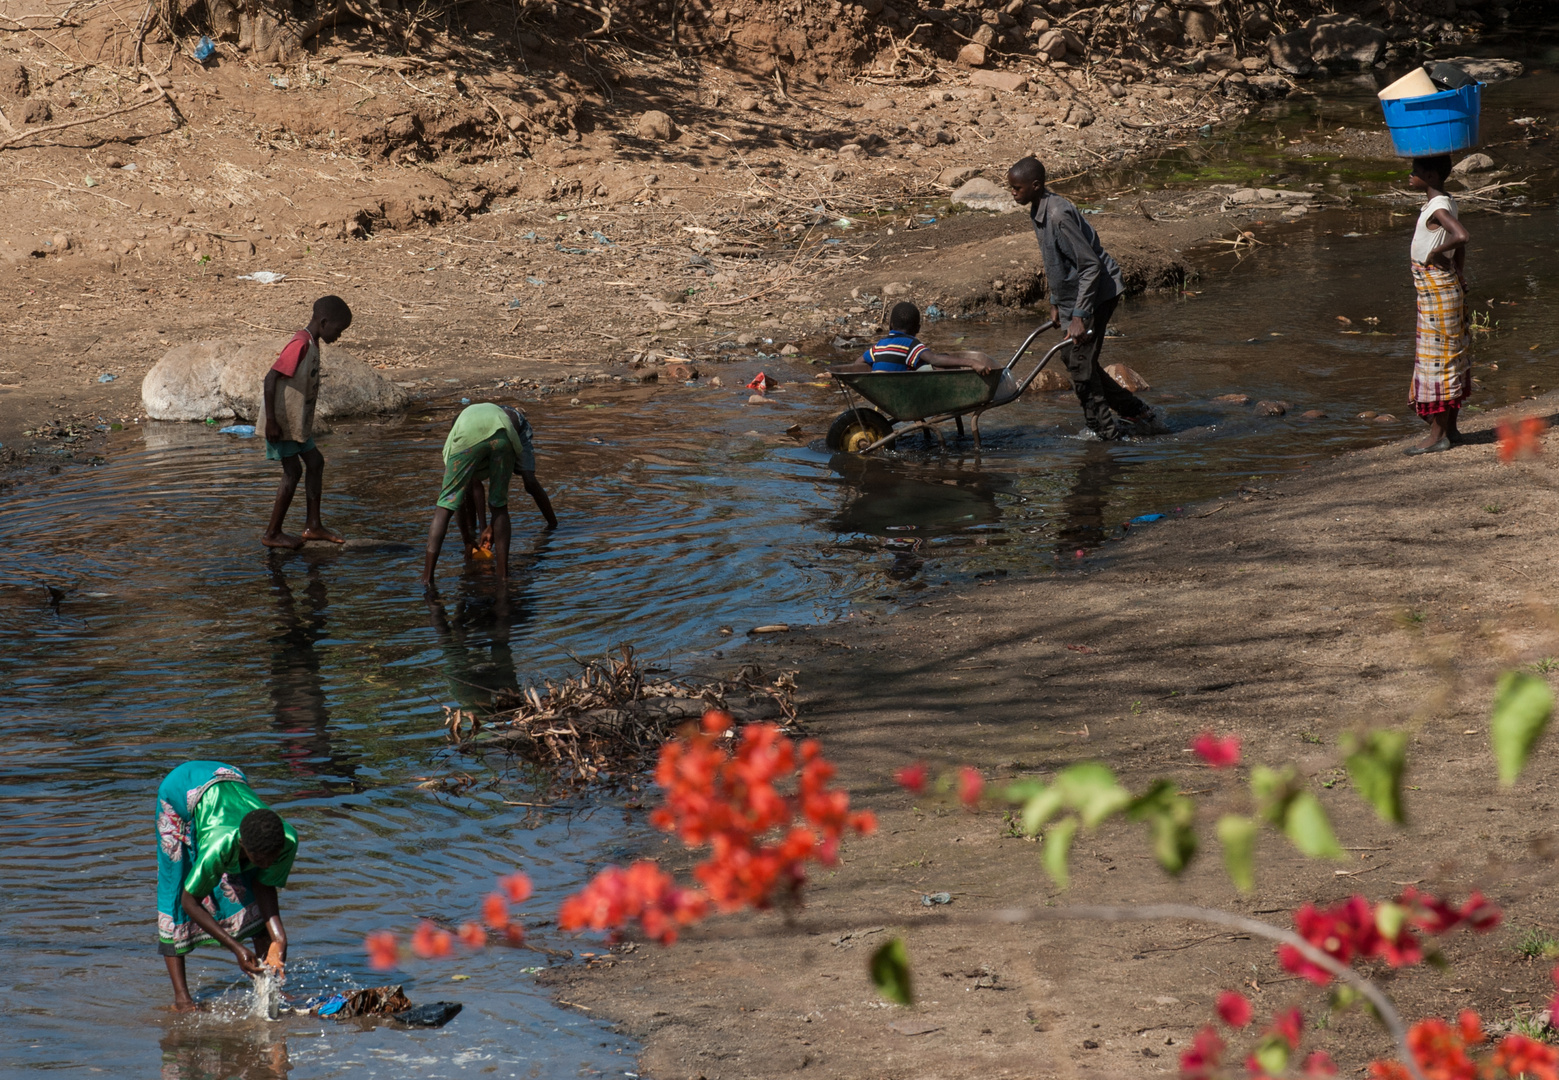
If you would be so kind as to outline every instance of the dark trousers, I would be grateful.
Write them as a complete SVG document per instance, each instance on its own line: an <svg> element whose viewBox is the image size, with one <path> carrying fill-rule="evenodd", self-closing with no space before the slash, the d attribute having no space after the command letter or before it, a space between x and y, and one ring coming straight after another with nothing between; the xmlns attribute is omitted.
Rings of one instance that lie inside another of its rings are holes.
<svg viewBox="0 0 1559 1080"><path fill-rule="evenodd" d="M1115 417L1135 418L1145 412L1148 406L1133 394L1121 387L1104 369L1100 360L1107 325L1118 303L1118 297L1097 304L1090 325L1091 337L1062 354L1088 427L1103 439L1109 440L1121 437L1120 425Z"/></svg>

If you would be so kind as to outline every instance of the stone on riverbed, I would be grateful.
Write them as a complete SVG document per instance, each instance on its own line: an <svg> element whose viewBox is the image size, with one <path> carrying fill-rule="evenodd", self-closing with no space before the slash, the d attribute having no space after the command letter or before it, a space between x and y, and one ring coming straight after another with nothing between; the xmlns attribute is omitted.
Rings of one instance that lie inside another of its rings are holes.
<svg viewBox="0 0 1559 1080"><path fill-rule="evenodd" d="M1105 366L1105 371L1116 383L1129 392L1134 393L1150 388L1148 381L1139 373L1125 364L1117 363Z"/></svg>
<svg viewBox="0 0 1559 1080"><path fill-rule="evenodd" d="M950 198L954 205L962 205L973 209L1005 213L1017 212L1020 208L1007 189L983 177L974 177L961 185Z"/></svg>
<svg viewBox="0 0 1559 1080"><path fill-rule="evenodd" d="M159 420L193 420L237 418L257 423L264 379L284 343L277 340L261 341L219 340L191 343L168 350L143 379L142 398L148 417ZM340 349L328 346L323 350L318 415L324 418L391 412L406 407L407 392L363 362Z"/></svg>

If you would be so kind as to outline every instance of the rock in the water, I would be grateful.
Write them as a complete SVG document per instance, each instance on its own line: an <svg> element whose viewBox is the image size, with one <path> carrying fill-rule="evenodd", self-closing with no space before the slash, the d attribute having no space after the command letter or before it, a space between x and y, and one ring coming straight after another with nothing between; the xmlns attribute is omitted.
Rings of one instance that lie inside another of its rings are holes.
<svg viewBox="0 0 1559 1080"><path fill-rule="evenodd" d="M1251 399L1248 395L1235 393L1217 396L1213 400L1216 402L1243 406L1249 404Z"/></svg>
<svg viewBox="0 0 1559 1080"><path fill-rule="evenodd" d="M1377 27L1351 19L1341 21L1324 23L1315 27L1311 35L1310 44L1311 57L1314 62L1332 67L1370 68L1382 56L1387 40L1385 32Z"/></svg>
<svg viewBox="0 0 1559 1080"><path fill-rule="evenodd" d="M1039 374L1030 385L1029 389L1046 392L1071 390L1074 386L1063 367L1047 365Z"/></svg>
<svg viewBox="0 0 1559 1080"><path fill-rule="evenodd" d="M1301 419L1312 420L1326 419L1327 415L1324 411L1316 409L1312 409L1301 414Z"/></svg>
<svg viewBox="0 0 1559 1080"><path fill-rule="evenodd" d="M668 141L677 137L678 129L669 115L659 110L650 110L640 116L637 126L638 132L642 137L659 141Z"/></svg>
<svg viewBox="0 0 1559 1080"><path fill-rule="evenodd" d="M1028 82L1026 77L1020 74L1011 72L977 71L970 76L970 85L1011 93L1020 93L1028 90Z"/></svg>
<svg viewBox="0 0 1559 1080"><path fill-rule="evenodd" d="M699 375L698 370L689 363L682 361L667 360L661 372L668 380L685 381L697 379Z"/></svg>
<svg viewBox="0 0 1559 1080"><path fill-rule="evenodd" d="M1149 382L1139 373L1127 365L1120 363L1106 365L1104 370L1116 383L1129 392L1134 393L1151 388Z"/></svg>
<svg viewBox="0 0 1559 1080"><path fill-rule="evenodd" d="M1454 64L1461 68L1471 77L1481 82L1491 83L1520 77L1524 72L1524 66L1518 61L1494 58L1454 57L1445 62Z"/></svg>
<svg viewBox="0 0 1559 1080"><path fill-rule="evenodd" d="M954 205L962 205L974 209L1005 213L1017 212L1020 208L1007 189L989 180L976 176L963 184L951 195L951 200Z"/></svg>
<svg viewBox="0 0 1559 1080"><path fill-rule="evenodd" d="M983 67L986 61L986 48L982 45L972 42L963 46L959 51L956 62L960 67L975 68Z"/></svg>
<svg viewBox="0 0 1559 1080"><path fill-rule="evenodd" d="M1487 171L1495 168L1495 162L1489 155L1482 153L1472 153L1456 163L1452 170L1453 175L1461 175Z"/></svg>
<svg viewBox="0 0 1559 1080"><path fill-rule="evenodd" d="M1286 414L1289 406L1286 402L1266 400L1257 401L1256 412L1258 416L1282 416Z"/></svg>
<svg viewBox="0 0 1559 1080"><path fill-rule="evenodd" d="M1287 34L1275 35L1269 40L1269 57L1273 66L1281 71L1294 75L1305 75L1313 71L1315 66L1311 51L1310 35L1302 31L1295 31Z"/></svg>
<svg viewBox="0 0 1559 1080"><path fill-rule="evenodd" d="M265 374L274 363L283 341L251 342L219 339L175 347L164 354L143 379L142 396L147 416L160 420L197 420L235 417L252 422L258 421ZM320 393L316 415L325 418L388 412L405 408L407 393L370 366L340 349L327 346L322 352Z"/></svg>

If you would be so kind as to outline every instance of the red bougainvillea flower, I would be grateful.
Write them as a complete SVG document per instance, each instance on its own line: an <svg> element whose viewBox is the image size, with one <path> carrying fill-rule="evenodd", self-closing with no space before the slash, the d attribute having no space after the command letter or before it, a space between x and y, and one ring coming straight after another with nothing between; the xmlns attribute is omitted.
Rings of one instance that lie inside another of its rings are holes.
<svg viewBox="0 0 1559 1080"><path fill-rule="evenodd" d="M924 790L927 779L927 766L922 762L918 762L900 769L896 774L896 780L903 787L912 793L919 794Z"/></svg>
<svg viewBox="0 0 1559 1080"><path fill-rule="evenodd" d="M1519 1034L1510 1034L1499 1041L1491 1061L1496 1069L1501 1069L1508 1077L1526 1077L1532 1080L1556 1080L1559 1076L1559 1052L1553 1047Z"/></svg>
<svg viewBox="0 0 1559 1080"><path fill-rule="evenodd" d="M390 932L380 931L368 934L365 939L365 948L369 958L369 964L375 970L382 971L391 970L398 966L399 950L396 936Z"/></svg>
<svg viewBox="0 0 1559 1080"><path fill-rule="evenodd" d="M1338 1076L1338 1069L1333 1060L1326 1052L1318 1050L1309 1054L1302 1065L1302 1076L1308 1080Z"/></svg>
<svg viewBox="0 0 1559 1080"><path fill-rule="evenodd" d="M504 928L504 939L507 944L514 947L518 947L524 944L525 938L525 934L523 929L518 923L511 923Z"/></svg>
<svg viewBox="0 0 1559 1080"><path fill-rule="evenodd" d="M1240 762L1240 740L1235 736L1228 736L1221 739L1214 736L1212 732L1204 732L1195 739L1191 745L1191 749L1208 764L1214 768L1232 767Z"/></svg>
<svg viewBox="0 0 1559 1080"><path fill-rule="evenodd" d="M973 767L965 766L960 770L959 779L959 798L966 806L973 807L979 802L984 786L984 781L979 771Z"/></svg>
<svg viewBox="0 0 1559 1080"><path fill-rule="evenodd" d="M848 793L829 786L836 772L815 740L791 741L776 724L750 724L733 740L723 737L735 727L730 714L712 710L704 715L701 732L663 747L655 773L656 783L665 790L664 802L650 815L654 827L676 834L690 848L708 848L709 854L693 871L702 888L681 888L651 861L603 871L580 892L564 901L559 920L564 929L618 930L636 921L647 935L670 944L679 929L717 910L729 912L747 907L766 908L781 898L798 902L808 863L835 864L842 836L848 831L869 835L877 826L871 812L851 812Z"/></svg>
<svg viewBox="0 0 1559 1080"><path fill-rule="evenodd" d="M501 930L509 924L509 915L508 902L501 893L491 893L485 898L482 909L483 921L488 927L494 930Z"/></svg>
<svg viewBox="0 0 1559 1080"><path fill-rule="evenodd" d="M1355 895L1328 909L1321 910L1308 903L1295 912L1295 930L1313 946L1346 966L1356 957L1380 959L1395 967L1415 965L1423 960L1421 945L1406 924L1398 926L1395 935L1389 937L1381 932L1377 923L1377 911L1363 896ZM1284 945L1278 949L1279 963L1287 970L1324 987L1332 980L1332 974L1307 959L1294 946Z"/></svg>
<svg viewBox="0 0 1559 1080"><path fill-rule="evenodd" d="M510 903L518 904L522 903L532 895L532 884L528 876L521 872L498 878L498 886Z"/></svg>
<svg viewBox="0 0 1559 1080"><path fill-rule="evenodd" d="M1180 1063L1181 1080L1210 1080L1217 1075L1226 1045L1211 1025L1201 1028L1194 1037L1191 1047L1182 1053Z"/></svg>
<svg viewBox="0 0 1559 1080"><path fill-rule="evenodd" d="M1216 1007L1219 1017L1228 1025L1235 1028L1243 1028L1251 1022L1253 1015L1253 1008L1249 1000L1243 995L1234 991L1223 991L1217 998Z"/></svg>
<svg viewBox="0 0 1559 1080"><path fill-rule="evenodd" d="M430 921L424 920L413 934L411 940L411 948L414 954L421 958L430 959L447 957L452 952L453 937L449 932L439 928Z"/></svg>
<svg viewBox="0 0 1559 1080"><path fill-rule="evenodd" d="M1540 417L1526 417L1517 425L1508 420L1501 421L1497 427L1498 455L1501 462L1506 463L1525 457L1534 457L1540 455L1543 447L1542 438L1547 428L1547 421Z"/></svg>
<svg viewBox="0 0 1559 1080"><path fill-rule="evenodd" d="M1467 1050L1487 1041L1478 1014L1469 1010L1461 1013L1454 1028L1443 1020L1432 1018L1415 1024L1408 1033L1408 1046L1422 1072L1433 1080L1475 1080L1486 1077L1524 1077L1530 1080L1559 1080L1559 1050L1518 1034L1507 1035L1496 1044L1493 1051L1481 1065ZM1399 1061L1378 1061L1371 1064L1371 1076L1377 1080L1406 1080L1409 1074Z"/></svg>
<svg viewBox="0 0 1559 1080"><path fill-rule="evenodd" d="M1498 926L1503 913L1476 891L1472 892L1460 909L1443 900L1409 886L1399 897L1397 903L1408 911L1410 919L1415 927L1429 934L1443 934L1463 924L1480 933L1487 932Z"/></svg>
<svg viewBox="0 0 1559 1080"><path fill-rule="evenodd" d="M1291 1051L1297 1049L1303 1034L1303 1015L1298 1008L1292 1008L1274 1013L1272 1026L1265 1033L1277 1036L1287 1043Z"/></svg>
<svg viewBox="0 0 1559 1080"><path fill-rule="evenodd" d="M487 933L480 924L468 920L460 927L457 935L461 944L471 949L480 949L485 947L487 940Z"/></svg>

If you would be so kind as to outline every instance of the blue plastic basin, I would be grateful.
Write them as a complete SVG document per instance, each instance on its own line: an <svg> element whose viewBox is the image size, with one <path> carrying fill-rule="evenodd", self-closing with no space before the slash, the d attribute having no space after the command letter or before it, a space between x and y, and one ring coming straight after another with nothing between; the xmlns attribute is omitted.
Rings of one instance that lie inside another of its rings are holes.
<svg viewBox="0 0 1559 1080"><path fill-rule="evenodd" d="M1397 156L1404 157L1426 157L1464 150L1477 145L1482 83L1473 83L1461 88L1425 96L1380 101Z"/></svg>

